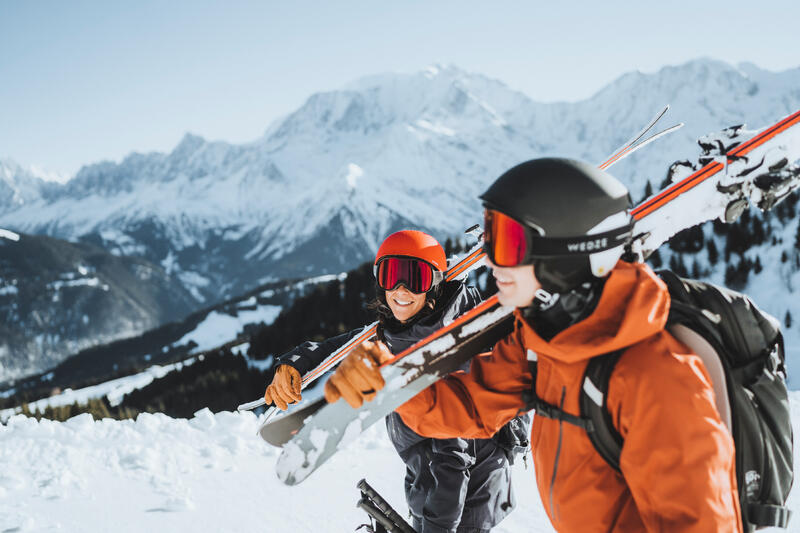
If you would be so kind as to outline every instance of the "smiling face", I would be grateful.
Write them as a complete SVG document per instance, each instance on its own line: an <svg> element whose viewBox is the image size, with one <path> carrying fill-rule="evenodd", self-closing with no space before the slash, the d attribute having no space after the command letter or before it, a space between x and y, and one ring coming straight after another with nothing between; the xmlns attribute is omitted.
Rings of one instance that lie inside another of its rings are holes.
<svg viewBox="0 0 800 533"><path fill-rule="evenodd" d="M399 285L395 289L385 291L386 301L394 316L401 323L405 322L415 316L426 305L426 293L418 294L413 293L407 289L403 285Z"/></svg>
<svg viewBox="0 0 800 533"><path fill-rule="evenodd" d="M490 266L498 288L498 298L500 303L505 306L524 307L531 305L535 297L537 290L541 288L541 285L535 276L532 265L523 265L515 267L500 267L493 264L487 260Z"/></svg>

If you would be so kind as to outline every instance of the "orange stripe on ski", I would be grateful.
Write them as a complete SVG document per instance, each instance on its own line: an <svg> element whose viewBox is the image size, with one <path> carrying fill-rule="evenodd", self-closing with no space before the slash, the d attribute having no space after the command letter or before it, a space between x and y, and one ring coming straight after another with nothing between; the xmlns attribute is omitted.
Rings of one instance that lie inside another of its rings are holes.
<svg viewBox="0 0 800 533"><path fill-rule="evenodd" d="M713 162L708 164L682 181L675 184L645 203L633 209L631 213L635 220L643 218L672 200L677 196L698 185L724 168L723 163ZM733 149L730 153L731 158L743 155L760 146L782 132L800 122L800 110Z"/></svg>
<svg viewBox="0 0 800 533"><path fill-rule="evenodd" d="M613 164L622 157L634 149L634 145L630 145L621 150L617 153L613 155L607 160L598 166L599 169L604 170Z"/></svg>
<svg viewBox="0 0 800 533"><path fill-rule="evenodd" d="M715 174L725 166L720 163L714 162L708 164L688 177L665 190L655 197L634 209L631 213L635 220L639 220L661 207L672 200L677 196L696 186Z"/></svg>
<svg viewBox="0 0 800 533"><path fill-rule="evenodd" d="M736 156L745 154L751 149L763 143L796 124L796 123L800 122L800 111L796 112L775 125L737 147L730 154ZM750 146L757 142L754 146Z"/></svg>
<svg viewBox="0 0 800 533"><path fill-rule="evenodd" d="M391 359L381 364L381 368L391 364L405 357L416 350L417 346L428 343L442 337L454 329L470 321L476 316L481 314L491 307L499 304L498 295L494 295L459 317L449 325L438 330L405 350Z"/></svg>
<svg viewBox="0 0 800 533"><path fill-rule="evenodd" d="M303 377L302 382L305 383L310 380L312 380L318 375L323 373L341 359L351 352L354 348L370 338L376 333L376 327L374 326L361 334L350 341L349 346L345 347L338 355L336 358L320 365L311 371Z"/></svg>
<svg viewBox="0 0 800 533"><path fill-rule="evenodd" d="M484 254L483 250L479 249L466 257L450 270L446 273L446 280L450 281L461 274L478 261L483 258Z"/></svg>

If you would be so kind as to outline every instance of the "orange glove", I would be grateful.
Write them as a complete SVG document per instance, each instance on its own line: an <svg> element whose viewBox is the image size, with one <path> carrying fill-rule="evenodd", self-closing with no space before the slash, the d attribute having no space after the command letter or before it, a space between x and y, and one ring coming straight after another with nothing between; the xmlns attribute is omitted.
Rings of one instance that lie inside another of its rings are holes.
<svg viewBox="0 0 800 533"><path fill-rule="evenodd" d="M275 371L272 383L268 386L265 392L264 398L267 405L274 403L280 410L288 410L288 405L301 401L301 390L302 378L299 372L291 366L287 365L279 365Z"/></svg>
<svg viewBox="0 0 800 533"><path fill-rule="evenodd" d="M330 404L343 397L352 408L360 407L364 401L371 401L375 396L376 392L384 387L385 383L379 369L380 364L389 360L394 357L385 344L378 342L365 341L354 349L339 365L335 372L326 383L324 393L326 399Z"/></svg>

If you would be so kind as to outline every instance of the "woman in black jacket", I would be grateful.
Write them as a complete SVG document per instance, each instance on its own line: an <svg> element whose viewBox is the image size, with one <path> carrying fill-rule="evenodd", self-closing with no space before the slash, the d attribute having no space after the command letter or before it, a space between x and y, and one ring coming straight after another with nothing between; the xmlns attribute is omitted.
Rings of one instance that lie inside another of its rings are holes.
<svg viewBox="0 0 800 533"><path fill-rule="evenodd" d="M395 412L385 418L389 437L406 466L405 493L415 530L424 533L462 533L487 532L504 518L515 506L510 477L511 448L515 440L527 440L528 419L515 419L492 439L433 439L420 436L407 427ZM447 269L445 251L433 237L420 231L405 230L393 234L385 239L377 253L374 270L378 287L374 307L378 315L377 336L395 355L447 324L480 302L478 290L459 281L444 282L444 274ZM361 331L357 330L319 343L307 342L278 358L275 376L265 393L265 399L282 409L300 400L301 376L318 365L331 353Z"/></svg>

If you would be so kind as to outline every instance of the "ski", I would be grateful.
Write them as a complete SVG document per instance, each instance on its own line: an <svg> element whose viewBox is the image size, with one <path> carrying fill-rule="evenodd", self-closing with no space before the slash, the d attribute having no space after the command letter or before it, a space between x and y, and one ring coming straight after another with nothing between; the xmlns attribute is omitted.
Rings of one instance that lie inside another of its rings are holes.
<svg viewBox="0 0 800 533"><path fill-rule="evenodd" d="M653 128L667 112L671 106L667 105L659 111L644 128L625 143L614 152L602 163L597 166L602 170L605 170L620 160L624 158L646 145L665 135L683 127L684 123L679 123L654 134L640 142L639 142L645 134Z"/></svg>
<svg viewBox="0 0 800 533"><path fill-rule="evenodd" d="M645 259L663 243L680 231L716 218L729 223L734 221L750 203L763 211L768 210L798 186L796 161L800 156L800 110L759 132L746 132L739 127L729 128L717 134L703 137L698 142L705 148L697 166L682 162L674 163L670 168L673 184L644 201L631 212L635 222L632 252ZM699 205L693 198L704 199Z"/></svg>
<svg viewBox="0 0 800 533"><path fill-rule="evenodd" d="M627 157L641 148L662 137L679 129L684 126L684 123L679 123L653 134L642 141L623 150L618 154L613 157L613 164ZM603 170L607 169L611 165L607 164L603 166L598 167Z"/></svg>
<svg viewBox="0 0 800 533"><path fill-rule="evenodd" d="M282 416L269 421L264 421L259 428L258 432L262 439L274 446L280 447L292 439L304 425L309 418L327 405L326 398L322 397L310 402L301 403L298 408ZM496 299L491 298L457 319L448 326L436 332L417 344L430 343L438 339L442 339L442 346L453 343L452 333L461 331L462 325L469 322L473 317L484 315L491 311L495 311L500 307ZM477 324L488 328L484 335L477 339L475 345L482 343L487 349L510 332L510 329L492 329L496 324L485 319ZM439 376L447 374L456 369L467 360L455 357L441 361L433 368ZM414 345L394 358L388 365L411 353ZM413 365L409 360L402 363ZM506 314L510 318L510 308ZM467 330L472 334L472 329ZM438 348L440 345L432 345ZM502 317L498 314L497 319ZM405 377L410 378L411 374Z"/></svg>
<svg viewBox="0 0 800 533"><path fill-rule="evenodd" d="M750 137L739 129L723 131L716 149L708 150L700 159L702 167L683 179L676 178L674 184L632 209L635 230L630 252L645 257L677 232L719 217L730 223L748 202L764 210L769 209L800 185L800 167L793 163L800 158L800 110L772 126ZM513 309L500 306L496 296L489 299L380 367L386 384L373 400L354 410L343 400L328 405L323 398L314 415L300 420L301 427L284 446L276 464L277 476L288 485L300 483L339 450L357 438L367 427L384 417L441 377L454 370L481 350L503 338L513 329ZM661 223L675 225L668 231L660 230Z"/></svg>
<svg viewBox="0 0 800 533"><path fill-rule="evenodd" d="M513 331L513 308L500 306L497 296L493 296L459 317L454 321L401 353L380 367L387 386L372 401L358 409L353 409L344 401L328 404L323 396L304 409L315 413L302 417L292 417L300 423L299 431L284 445L276 466L279 478L290 486L301 482L340 448L356 438L367 428L443 376L449 374L482 350L486 350ZM271 424L260 429L263 438L263 429L270 429ZM277 418L273 423L281 422Z"/></svg>

